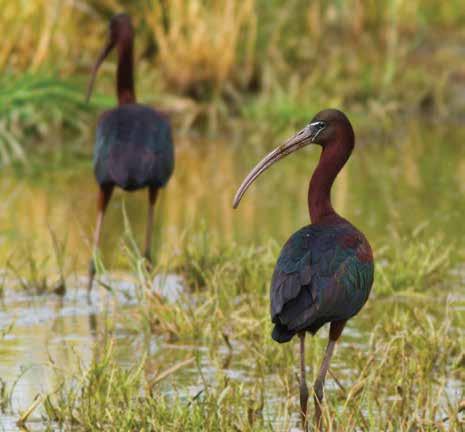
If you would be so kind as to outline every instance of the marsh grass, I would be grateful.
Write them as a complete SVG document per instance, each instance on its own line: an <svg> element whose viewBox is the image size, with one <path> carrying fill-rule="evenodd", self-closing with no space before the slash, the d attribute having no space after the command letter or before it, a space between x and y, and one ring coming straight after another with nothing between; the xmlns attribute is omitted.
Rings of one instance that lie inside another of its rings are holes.
<svg viewBox="0 0 465 432"><path fill-rule="evenodd" d="M67 253L67 240L58 238L56 234L50 228L51 248L51 254L44 254L41 249L36 249L29 244L25 246L18 248L7 261L7 266L4 275L4 283L8 282L9 285L16 286L29 295L40 295L54 293L63 296L66 292L66 279L71 274L73 266L71 257Z"/></svg>
<svg viewBox="0 0 465 432"><path fill-rule="evenodd" d="M57 380L64 384L55 392L51 392L44 403L46 420L62 426L64 430L111 430L202 431L231 430L251 431L288 430L298 422L298 384L297 380L298 356L296 344L278 345L270 339L271 325L268 318L268 284L277 253L277 246L272 243L265 247L243 247L232 243L224 245L204 232L186 234L181 253L159 261L152 274L147 272L129 229L125 234L128 258L133 265L138 303L132 308L121 307L100 332L89 364L76 359L80 367L75 373L56 365ZM382 271L384 275L376 281L372 297L360 315L351 321L337 350L326 387L325 423L328 431L383 430L409 431L463 430L464 420L460 403L464 399L465 359L464 316L453 301L437 289L437 283L450 280L446 264L431 265L431 258L425 255L432 245L418 233L414 239L404 239L403 254L389 252ZM171 301L152 292L153 273L173 271L183 274L186 290L177 300ZM125 328L129 337L143 341L132 357L132 366L120 366L116 348L120 342L113 334L115 328ZM308 380L313 382L323 355L326 335L324 329L308 343ZM437 256L448 257L448 246L438 240L433 240ZM165 351L176 345L192 348L180 350L175 361ZM386 287L384 279L400 281ZM414 270L422 267L434 269L419 271L416 278ZM152 352L153 341L162 349Z"/></svg>
<svg viewBox="0 0 465 432"><path fill-rule="evenodd" d="M105 345L100 355L74 377L62 375L64 385L58 394L50 395L45 405L48 419L63 424L65 429L90 430L186 430L235 430L253 431L272 430L288 430L297 419L290 414L298 412L298 387L294 374L297 370L297 354L292 345L277 347L264 334L258 350L251 339L233 340L234 345L243 345L242 349L236 351L231 355L247 365L248 380L233 379L219 365L214 375L206 381L202 381L202 365L189 373L198 375L202 388L191 393L182 384L182 380L168 393L149 385L151 378L144 371L155 362L162 371L168 367L160 354L152 359L143 354L133 367L126 369L118 365L114 358L111 346ZM458 366L457 361L465 347L459 331L451 327L450 312L446 312L444 321L435 319L423 311L395 308L393 315L378 315L367 345L342 343L337 352L331 374L328 379L324 415L328 430L341 431L364 430L461 430L463 417L460 413L460 384L464 378L463 366ZM309 364L309 380L314 378L324 345L323 340L317 339L312 342ZM207 362L216 365L217 347L206 352ZM451 392L450 383L456 383L455 391ZM280 351L286 351L286 355L274 355ZM265 333L263 326L259 333Z"/></svg>
<svg viewBox="0 0 465 432"><path fill-rule="evenodd" d="M148 383L144 376L145 358L136 366L128 370L124 370L113 361L111 345L106 347L103 357L93 362L92 366L76 378L80 382L79 389L65 386L58 396L48 398L45 404L46 412L49 418L68 427L69 418L73 418L73 427L82 430L191 430L195 431L208 430L266 430L253 427L241 413L251 408L253 401L246 393L242 385L229 382L223 376L223 381L219 388L215 386L206 388L200 393L191 397L179 395L171 398L164 396L155 386L149 394L143 387ZM92 400L92 404L82 404L84 399Z"/></svg>
<svg viewBox="0 0 465 432"><path fill-rule="evenodd" d="M407 236L401 236L394 233L394 241L388 243L377 252L376 284L376 294L381 296L392 295L425 294L443 284L446 279L453 284L453 278L450 272L454 260L452 256L453 245L441 236L436 235L430 236L422 229L420 224L420 228Z"/></svg>

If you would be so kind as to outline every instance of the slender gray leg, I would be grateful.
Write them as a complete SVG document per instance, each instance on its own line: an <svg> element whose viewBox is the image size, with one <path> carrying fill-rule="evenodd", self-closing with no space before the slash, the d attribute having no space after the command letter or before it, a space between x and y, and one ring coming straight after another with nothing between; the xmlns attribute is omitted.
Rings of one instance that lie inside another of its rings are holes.
<svg viewBox="0 0 465 432"><path fill-rule="evenodd" d="M300 341L300 402L301 412L302 426L304 431L307 431L307 406L309 394L305 377L305 331L298 333Z"/></svg>
<svg viewBox="0 0 465 432"><path fill-rule="evenodd" d="M321 424L321 407L323 400L323 389L326 375L329 368L330 361L333 354L334 348L336 342L330 340L327 346L325 355L322 363L316 380L314 384L314 395L315 411L317 430L320 430Z"/></svg>
<svg viewBox="0 0 465 432"><path fill-rule="evenodd" d="M321 430L322 422L322 413L321 409L323 401L324 394L323 392L326 375L328 371L336 343L337 340L340 336L344 328L346 321L336 321L331 323L329 340L323 360L316 380L314 384L314 400L315 408L316 428L317 432Z"/></svg>
<svg viewBox="0 0 465 432"><path fill-rule="evenodd" d="M98 250L103 222L105 212L111 197L113 190L113 186L107 186L105 187L101 186L99 191L98 200L98 212L96 225L94 233L93 244L93 251L92 256L90 260L89 267L89 271L87 292L89 297L92 289L93 280L96 272L94 260L94 256Z"/></svg>
<svg viewBox="0 0 465 432"><path fill-rule="evenodd" d="M147 221L145 241L144 255L151 268L151 264L152 266L151 248L153 228L154 208L157 198L158 192L158 188L154 187L149 187L149 200Z"/></svg>

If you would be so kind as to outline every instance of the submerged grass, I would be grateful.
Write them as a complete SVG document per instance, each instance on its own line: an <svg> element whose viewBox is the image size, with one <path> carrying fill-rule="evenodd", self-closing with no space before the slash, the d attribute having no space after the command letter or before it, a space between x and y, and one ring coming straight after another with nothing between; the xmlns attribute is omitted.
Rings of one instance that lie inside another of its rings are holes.
<svg viewBox="0 0 465 432"><path fill-rule="evenodd" d="M288 430L298 423L298 384L295 376L298 370L297 344L279 345L270 339L271 325L268 318L268 284L278 249L274 242L265 247L242 247L234 244L222 245L204 233L188 235L179 255L162 258L155 273L173 271L183 274L187 290L176 300L165 299L152 290L152 276L146 270L128 231L128 254L138 286L138 304L130 309L122 308L99 334L92 360L73 374L57 366L58 381L63 383L59 391L48 395L45 404L46 421L60 424L64 430L251 431ZM360 315L350 322L336 354L326 386L325 423L328 431L383 430L407 431L464 430L463 410L465 367L464 315L449 298L424 280L444 283L449 277L446 264L427 265L430 243L418 237L404 241L410 246L401 254L392 253L383 265L383 276L376 281L372 297ZM115 328L124 329L130 339L143 341L142 348L133 355L131 367L120 366L115 348L121 343L113 334ZM314 380L323 354L326 338L323 330L308 346L308 381ZM434 244L438 255L447 260L448 248L439 241ZM416 294L419 290L423 295L414 300L396 296L397 292ZM167 353L172 346L183 347L174 359ZM421 271L414 277L414 270L422 267L434 269ZM383 279L399 281L387 286Z"/></svg>
<svg viewBox="0 0 465 432"><path fill-rule="evenodd" d="M29 295L40 295L53 293L63 295L66 293L66 279L71 273L71 268L74 267L67 253L67 243L66 239L60 240L52 230L50 231L52 251L50 254L44 254L42 250L34 247L30 244L25 247L19 248L6 260L6 267L3 276L3 284L7 284L15 289L18 289Z"/></svg>

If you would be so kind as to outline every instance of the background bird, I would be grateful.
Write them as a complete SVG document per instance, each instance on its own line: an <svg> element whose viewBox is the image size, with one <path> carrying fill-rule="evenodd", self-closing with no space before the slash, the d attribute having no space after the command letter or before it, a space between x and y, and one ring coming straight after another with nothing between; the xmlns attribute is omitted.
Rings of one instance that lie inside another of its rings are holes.
<svg viewBox="0 0 465 432"><path fill-rule="evenodd" d="M247 176L238 190L232 205L236 208L246 190L257 177L274 163L289 154L309 144L319 144L322 148L321 157L311 179L308 194L308 202L311 224L302 228L291 236L282 249L273 274L270 293L271 305L271 317L274 327L272 334L273 339L281 343L290 341L296 333L300 339L300 401L303 426L307 428L307 412L308 390L305 378L305 336L307 332L314 334L326 323L330 323L329 340L321 367L314 385L315 412L317 429L321 427L321 410L324 383L336 342L340 336L348 319L356 315L367 301L373 283L374 269L372 250L365 236L350 223L335 212L331 204L330 191L335 178L350 156L354 147L355 137L350 121L341 111L330 109L319 112L308 125L282 145L267 155Z"/></svg>
<svg viewBox="0 0 465 432"><path fill-rule="evenodd" d="M153 213L159 189L165 186L172 174L174 167L174 154L170 124L166 118L154 109L137 103L134 88L133 55L133 41L134 35L130 17L125 14L118 14L111 19L108 40L93 69L86 100L89 100L98 69L111 50L116 46L118 57L116 87L119 106L103 113L98 122L94 152L94 172L99 185L98 212L93 244L93 254L89 267L88 293L90 293L95 272L94 256L98 249L104 214L115 186L127 191L133 191L148 187L148 215L144 253L147 260L151 264L151 242L153 227Z"/></svg>

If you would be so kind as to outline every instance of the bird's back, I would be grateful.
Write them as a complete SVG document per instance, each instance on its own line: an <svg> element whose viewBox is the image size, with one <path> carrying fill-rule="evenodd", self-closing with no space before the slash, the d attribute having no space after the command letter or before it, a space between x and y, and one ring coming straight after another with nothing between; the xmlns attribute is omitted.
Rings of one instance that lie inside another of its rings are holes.
<svg viewBox="0 0 465 432"><path fill-rule="evenodd" d="M305 330L315 333L323 325L328 322L348 319L358 313L368 298L372 286L374 270L373 259L370 246L364 235L348 222L340 218L336 223L309 225L304 227L291 236L284 246L282 250L275 268L271 286L271 317L275 326L272 337L279 342L287 342L299 331Z"/></svg>
<svg viewBox="0 0 465 432"><path fill-rule="evenodd" d="M163 116L151 108L137 104L127 104L108 111L102 114L97 129L96 143L94 151L94 170L99 185L114 184L126 190L134 190L148 186L163 187L169 179L174 169L174 153L172 141L170 124Z"/></svg>

